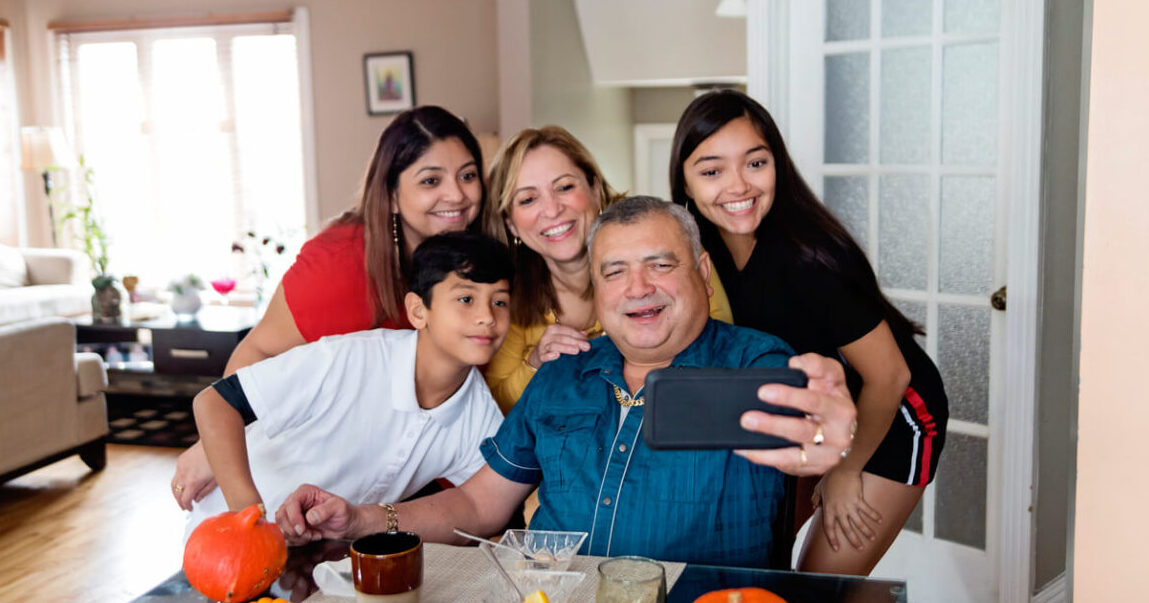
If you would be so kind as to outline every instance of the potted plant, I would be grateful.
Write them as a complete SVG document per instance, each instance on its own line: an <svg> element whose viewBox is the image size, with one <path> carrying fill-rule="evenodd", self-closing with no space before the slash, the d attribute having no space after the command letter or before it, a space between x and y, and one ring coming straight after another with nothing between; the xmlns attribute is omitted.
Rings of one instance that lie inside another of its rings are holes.
<svg viewBox="0 0 1149 603"><path fill-rule="evenodd" d="M202 300L199 293L204 287L203 282L197 275L189 274L172 282L168 288L173 294L170 304L173 312L178 315L194 315L202 306Z"/></svg>
<svg viewBox="0 0 1149 603"><path fill-rule="evenodd" d="M103 228L102 222L94 212L94 172L85 162L81 154L78 163L82 179L84 202L64 204L60 225L72 223L73 241L80 243L82 250L91 262L95 275L91 282L95 290L91 301L93 322L105 323L118 322L122 314L123 294L117 285L117 279L108 272L109 259L108 254L109 240Z"/></svg>

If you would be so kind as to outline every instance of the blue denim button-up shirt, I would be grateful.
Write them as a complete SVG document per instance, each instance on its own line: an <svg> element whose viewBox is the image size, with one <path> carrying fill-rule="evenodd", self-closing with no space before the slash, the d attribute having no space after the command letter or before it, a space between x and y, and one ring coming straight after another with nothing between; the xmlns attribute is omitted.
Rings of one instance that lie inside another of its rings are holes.
<svg viewBox="0 0 1149 603"><path fill-rule="evenodd" d="M772 542L771 527L783 495L783 475L775 469L756 465L728 451L702 450L655 451L646 447L641 437L643 406L632 407L619 427L620 409L611 386L627 391L621 354L608 336L593 340L590 351L574 356L564 356L541 367L495 436L482 442L481 451L492 469L510 481L539 485L540 506L532 520L531 529L582 531L589 533L580 553L600 556L641 555L663 560L754 567L766 567ZM780 338L710 319L701 335L671 362L675 367L784 367L793 351Z"/></svg>

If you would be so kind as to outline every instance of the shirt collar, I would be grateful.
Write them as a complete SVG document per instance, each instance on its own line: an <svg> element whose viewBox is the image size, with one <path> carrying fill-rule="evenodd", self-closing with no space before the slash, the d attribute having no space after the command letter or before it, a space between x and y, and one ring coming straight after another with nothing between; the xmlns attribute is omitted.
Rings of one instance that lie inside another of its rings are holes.
<svg viewBox="0 0 1149 603"><path fill-rule="evenodd" d="M442 426L446 427L453 423L462 413L478 371L472 366L461 386L442 404L432 409L424 409L418 405L415 387L415 363L418 331L411 330L406 332L403 339L395 347L396 353L391 355L392 366L385 368L392 376L390 388L390 406L395 412L418 413L425 413Z"/></svg>
<svg viewBox="0 0 1149 603"><path fill-rule="evenodd" d="M608 375L615 374L621 379L623 360L621 353L608 335L592 340L591 349L583 354L584 359L581 375L584 376L591 372L597 371ZM676 355L669 366L680 367L705 367L713 365L712 359L713 355L710 351L713 340L717 333L716 320L708 318L703 330L687 347Z"/></svg>

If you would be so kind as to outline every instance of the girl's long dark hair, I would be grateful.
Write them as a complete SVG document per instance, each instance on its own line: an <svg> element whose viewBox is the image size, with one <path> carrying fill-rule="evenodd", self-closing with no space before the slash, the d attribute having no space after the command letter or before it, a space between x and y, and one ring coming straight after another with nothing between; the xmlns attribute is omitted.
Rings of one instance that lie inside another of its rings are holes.
<svg viewBox="0 0 1149 603"><path fill-rule="evenodd" d="M483 169L481 148L466 124L448 111L438 106L421 106L401 113L383 130L368 168L358 205L334 220L333 224L364 225L365 264L376 327L389 319L398 324L405 324L404 298L408 290L407 281L409 258L403 241L402 228L398 229L399 234L398 255L394 241L395 217L391 211L390 201L397 192L399 175L427 152L432 143L453 138L459 140L473 157L481 175ZM485 184L480 177L481 192L479 216L486 197ZM471 232L477 232L479 219L468 226Z"/></svg>
<svg viewBox="0 0 1149 603"><path fill-rule="evenodd" d="M777 126L768 112L755 100L737 90L723 90L700 95L686 109L678 122L672 145L669 170L672 201L687 207L698 222L705 240L717 236L717 227L701 214L686 192L684 164L700 144L732 120L747 117L765 141L774 158L776 174L773 204L757 229L756 236L759 240L779 241L796 252L801 261L821 264L850 283L882 308L887 321L895 334L924 334L922 328L905 317L882 293L872 268L863 251L844 227L816 197L794 165Z"/></svg>

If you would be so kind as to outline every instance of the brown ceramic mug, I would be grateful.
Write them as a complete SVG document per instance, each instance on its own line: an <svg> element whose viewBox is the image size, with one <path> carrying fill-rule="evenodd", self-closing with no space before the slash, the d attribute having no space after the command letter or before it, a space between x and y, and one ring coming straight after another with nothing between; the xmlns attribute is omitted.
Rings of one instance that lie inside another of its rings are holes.
<svg viewBox="0 0 1149 603"><path fill-rule="evenodd" d="M352 541L350 549L354 584L358 603L418 603L423 576L423 560L422 541L418 534L410 532L383 532L369 535Z"/></svg>

